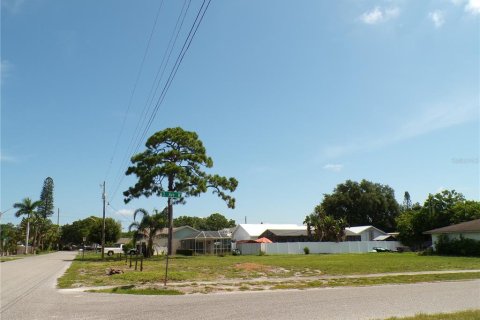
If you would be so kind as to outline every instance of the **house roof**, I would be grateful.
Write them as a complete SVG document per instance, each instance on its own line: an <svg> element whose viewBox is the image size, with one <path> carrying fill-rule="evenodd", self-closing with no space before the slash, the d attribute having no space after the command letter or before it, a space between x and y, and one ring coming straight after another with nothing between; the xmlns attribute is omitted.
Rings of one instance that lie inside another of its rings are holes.
<svg viewBox="0 0 480 320"><path fill-rule="evenodd" d="M445 233L452 233L467 232L465 233L472 232L480 232L480 219L476 219L476 220L469 221L444 227L431 230L424 232L424 234Z"/></svg>
<svg viewBox="0 0 480 320"><path fill-rule="evenodd" d="M302 229L266 229L264 233L268 231L275 235L276 236L307 236L308 234L306 228Z"/></svg>
<svg viewBox="0 0 480 320"><path fill-rule="evenodd" d="M268 229L271 230L306 230L306 226L300 226L293 224L240 224L235 228L234 233L240 228L243 228L251 237L260 236L264 231Z"/></svg>
<svg viewBox="0 0 480 320"><path fill-rule="evenodd" d="M199 231L189 226L182 226L180 227L176 227L172 228L172 232L175 233L180 230L187 228L188 228L194 231ZM163 235L168 235L168 228L164 228L157 232L157 236L158 234Z"/></svg>
<svg viewBox="0 0 480 320"><path fill-rule="evenodd" d="M345 228L345 231L346 235L359 235L365 231L371 229L369 228L373 228L382 233L386 233L385 232L373 226L369 225L370 226L363 226L349 227Z"/></svg>
<svg viewBox="0 0 480 320"><path fill-rule="evenodd" d="M191 239L227 239L231 238L231 234L222 230L218 231L197 231L199 232L182 240Z"/></svg>

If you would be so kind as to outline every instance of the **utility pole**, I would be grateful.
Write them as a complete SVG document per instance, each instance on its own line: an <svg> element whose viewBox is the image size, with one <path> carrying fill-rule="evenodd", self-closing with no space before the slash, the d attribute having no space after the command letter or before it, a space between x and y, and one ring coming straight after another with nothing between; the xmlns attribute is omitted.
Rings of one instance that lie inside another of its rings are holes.
<svg viewBox="0 0 480 320"><path fill-rule="evenodd" d="M103 201L103 212L102 231L102 235L101 244L102 248L101 255L102 260L104 260L104 256L105 240L105 207L106 203L105 188L105 182L104 180L103 185L102 199Z"/></svg>
<svg viewBox="0 0 480 320"><path fill-rule="evenodd" d="M60 237L60 233L59 218L60 210L61 209L57 208L57 225L58 238L57 249L59 252Z"/></svg>

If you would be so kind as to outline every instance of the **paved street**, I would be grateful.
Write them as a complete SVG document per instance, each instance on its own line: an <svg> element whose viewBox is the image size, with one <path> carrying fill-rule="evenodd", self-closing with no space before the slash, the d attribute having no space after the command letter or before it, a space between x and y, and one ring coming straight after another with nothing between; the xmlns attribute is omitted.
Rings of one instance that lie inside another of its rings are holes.
<svg viewBox="0 0 480 320"><path fill-rule="evenodd" d="M60 252L1 263L1 319L144 319L148 318L155 319L277 319L377 319L392 316L412 315L420 312L435 313L480 308L480 280L471 281L402 285L390 285L371 287L345 287L318 289L302 291L245 292L224 294L173 296L141 296L86 293L72 290L55 290L56 279L67 268L75 252Z"/></svg>

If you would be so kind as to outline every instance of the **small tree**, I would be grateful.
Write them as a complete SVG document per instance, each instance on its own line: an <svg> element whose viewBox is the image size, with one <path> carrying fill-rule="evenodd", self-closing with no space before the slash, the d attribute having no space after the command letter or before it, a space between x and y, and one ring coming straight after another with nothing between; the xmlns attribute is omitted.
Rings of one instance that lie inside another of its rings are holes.
<svg viewBox="0 0 480 320"><path fill-rule="evenodd" d="M30 216L34 214L35 214L37 208L41 205L41 201L33 201L29 198L27 197L22 200L22 202L16 203L12 206L17 209L18 209L16 213L15 214L16 217L21 217L19 216L25 215L27 216L26 220L27 220L26 234L25 249L25 254L29 253L28 252L29 230L30 232Z"/></svg>
<svg viewBox="0 0 480 320"><path fill-rule="evenodd" d="M138 179L136 184L123 193L125 197L124 201L127 203L133 199L142 196L148 197L153 195L160 196L162 191L173 191L182 192L184 196L180 199L176 200L175 203L185 203L185 197L198 196L210 189L222 199L227 202L227 207L235 208L235 199L226 193L226 191L234 192L238 184L236 178L229 178L209 174L203 170L213 167L213 160L207 156L205 148L195 132L190 132L178 127L165 129L154 134L146 141L146 151L135 155L131 158L132 166L127 169L126 175L135 174ZM171 255L173 214L172 204L173 200L169 197L168 204L168 223L169 227L168 242L168 253Z"/></svg>
<svg viewBox="0 0 480 320"><path fill-rule="evenodd" d="M158 231L162 230L163 228L167 227L167 220L166 211L159 212L155 209L153 214L151 215L144 209L141 208L134 211L134 220L136 220L137 215L142 215L142 219L139 221L135 221L129 226L129 231L135 230L135 236L140 233L147 237L147 249L145 255L147 258L153 256L153 245L154 239Z"/></svg>
<svg viewBox="0 0 480 320"><path fill-rule="evenodd" d="M321 205L315 206L314 212L306 217L304 223L307 223L307 227L309 230L312 226L314 230L314 239L317 241L333 241L337 242L342 241L345 234L345 229L348 225L345 219L342 218L336 219L332 216L326 214ZM311 231L307 231L311 236Z"/></svg>

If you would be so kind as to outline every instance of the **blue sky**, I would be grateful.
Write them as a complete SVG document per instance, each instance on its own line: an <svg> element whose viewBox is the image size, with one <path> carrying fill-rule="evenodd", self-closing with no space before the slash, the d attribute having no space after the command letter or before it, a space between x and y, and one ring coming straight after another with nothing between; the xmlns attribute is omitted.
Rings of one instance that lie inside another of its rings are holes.
<svg viewBox="0 0 480 320"><path fill-rule="evenodd" d="M208 193L174 209L174 215L206 216L217 211L241 223L246 215L249 223L300 223L336 185L345 181L366 179L392 186L400 202L408 189L414 201L423 202L427 195L443 189L455 189L470 199L479 199L479 178L480 0L389 1L224 1L213 0L147 134L176 125L198 133L214 163L213 172L238 178L237 207L232 211L217 197ZM131 212L140 206L148 209L165 207L166 198L141 198L124 205L121 193L135 182L133 177L120 179L127 166L131 141L142 124L144 110L150 111L161 91L153 91L155 79L184 1L165 0L159 10L160 1L92 1L4 0L1 6L1 210L5 211L24 197L38 199L44 179L51 175L55 184L55 205L61 209L61 225L92 215L101 216L101 183L106 179L109 216L120 220L125 228L131 221ZM170 70L202 1L192 0L166 71ZM1 217L3 222L19 223L11 209Z"/></svg>

